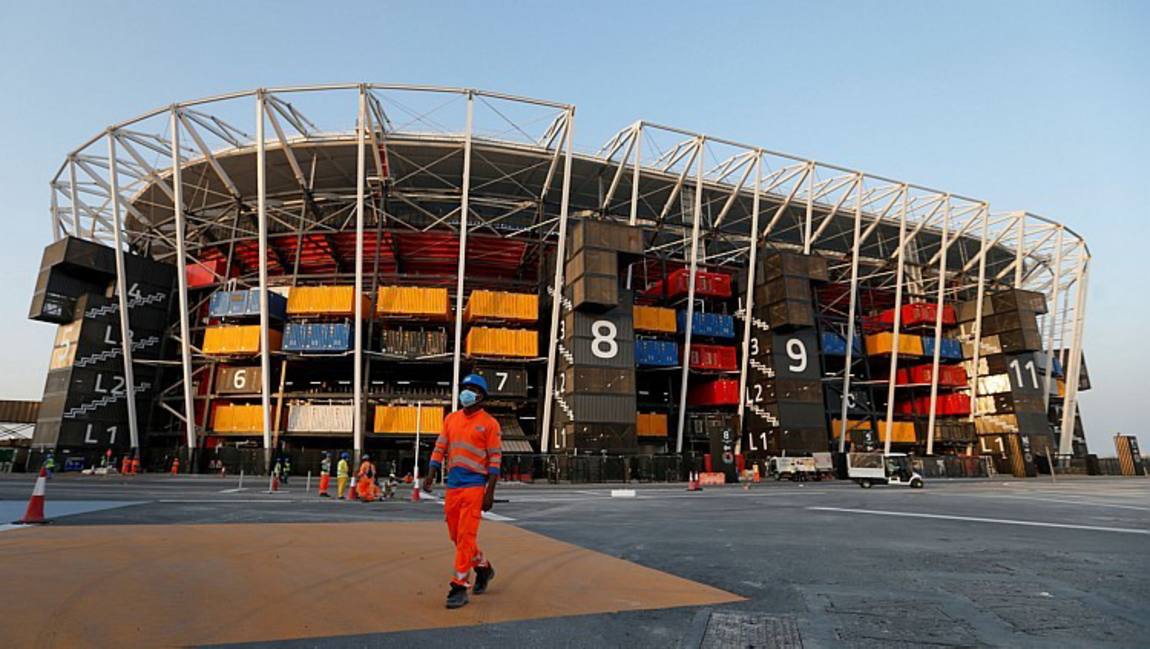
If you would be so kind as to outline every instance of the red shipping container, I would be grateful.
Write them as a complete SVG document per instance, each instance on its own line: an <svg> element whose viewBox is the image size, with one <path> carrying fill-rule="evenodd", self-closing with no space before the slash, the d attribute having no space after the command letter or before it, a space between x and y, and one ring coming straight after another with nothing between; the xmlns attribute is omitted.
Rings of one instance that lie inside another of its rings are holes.
<svg viewBox="0 0 1150 649"><path fill-rule="evenodd" d="M712 405L738 405L739 399L738 381L730 379L718 379L713 381L698 384L690 388L688 395L688 404L693 406Z"/></svg>
<svg viewBox="0 0 1150 649"><path fill-rule="evenodd" d="M727 298L732 296L731 275L704 271L696 271L695 292L697 297L718 297ZM666 297L672 298L688 294L689 269L679 269L670 273L667 278ZM663 285L662 281L658 281L647 288L643 293L652 296L661 296Z"/></svg>
<svg viewBox="0 0 1150 649"><path fill-rule="evenodd" d="M901 385L910 384L930 384L932 379L932 364L921 364L915 366L899 369L896 378L896 383ZM946 387L960 387L967 385L967 376L964 368L960 366L940 365L939 370L939 385Z"/></svg>
<svg viewBox="0 0 1150 649"><path fill-rule="evenodd" d="M937 396L936 416L962 416L970 414L970 396L960 393L942 394ZM930 409L930 395L923 395L910 400L896 402L896 409L899 413L904 414L929 415Z"/></svg>
<svg viewBox="0 0 1150 649"><path fill-rule="evenodd" d="M900 328L907 328L928 325L934 326L937 315L937 303L923 303L903 304L900 324ZM864 327L869 331L880 330L892 330L894 325L894 308L884 310L875 316L869 316L864 319ZM952 305L944 304L942 322L944 326L952 326L956 324L957 318L955 309Z"/></svg>
<svg viewBox="0 0 1150 649"><path fill-rule="evenodd" d="M226 260L222 258L216 258L214 259L187 264L186 269L187 284L189 288L200 288L213 285L217 282L217 276L223 276L226 268Z"/></svg>
<svg viewBox="0 0 1150 649"><path fill-rule="evenodd" d="M738 369L737 352L734 346L699 344L691 344L690 365L691 369L704 370L733 371Z"/></svg>

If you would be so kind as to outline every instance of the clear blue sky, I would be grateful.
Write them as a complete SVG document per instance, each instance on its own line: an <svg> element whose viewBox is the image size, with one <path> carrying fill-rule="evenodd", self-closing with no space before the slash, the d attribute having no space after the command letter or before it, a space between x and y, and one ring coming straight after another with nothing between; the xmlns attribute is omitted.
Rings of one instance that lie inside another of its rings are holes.
<svg viewBox="0 0 1150 649"><path fill-rule="evenodd" d="M70 149L114 122L175 101L258 86L366 81L471 86L577 104L577 145L586 150L639 117L987 199L995 210L1026 209L1064 221L1088 238L1094 257L1085 349L1096 389L1082 396L1085 423L1095 450L1111 455L1113 432L1144 433L1147 373L1150 362L1145 330L1150 319L1144 275L1150 263L1146 201L1139 198L1150 185L1150 3L1091 0L1082 2L622 2L529 3L513 2L151 2L4 2L0 10L0 123L5 131L0 150L0 216L5 222L4 264L0 269L0 338L5 370L0 376L0 398L40 398L54 327L25 319L42 248L49 240L49 179Z"/></svg>

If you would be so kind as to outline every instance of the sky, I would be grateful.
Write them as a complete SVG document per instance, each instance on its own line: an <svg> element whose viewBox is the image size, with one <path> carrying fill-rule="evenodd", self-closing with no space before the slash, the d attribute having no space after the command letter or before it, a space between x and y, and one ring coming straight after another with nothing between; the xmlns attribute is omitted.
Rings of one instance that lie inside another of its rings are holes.
<svg viewBox="0 0 1150 649"><path fill-rule="evenodd" d="M1084 344L1094 389L1081 395L1082 415L1093 450L1112 456L1114 432L1145 433L1144 388L1150 355L1143 328L1150 319L1146 288L1148 213L1140 194L1150 186L1150 3L1101 0L1023 2L602 2L255 2L20 2L0 0L0 125L0 183L5 262L0 271L0 399L38 399L42 393L55 326L26 319L42 249L50 240L48 182L69 151L111 124L172 102L264 86L368 81L473 87L576 104L576 148L595 151L613 132L640 118L988 200L995 211L1025 209L1065 223L1087 238L1093 257Z"/></svg>

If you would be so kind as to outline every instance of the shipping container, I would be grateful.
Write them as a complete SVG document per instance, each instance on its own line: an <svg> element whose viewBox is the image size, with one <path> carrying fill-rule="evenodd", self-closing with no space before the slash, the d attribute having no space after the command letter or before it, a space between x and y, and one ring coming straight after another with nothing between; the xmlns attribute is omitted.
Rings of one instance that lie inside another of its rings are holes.
<svg viewBox="0 0 1150 649"><path fill-rule="evenodd" d="M755 304L760 305L767 305L786 300L810 303L812 299L811 281L805 277L784 277L780 276L758 285L754 290Z"/></svg>
<svg viewBox="0 0 1150 649"><path fill-rule="evenodd" d="M941 340L940 359L945 360L961 360L963 357L962 347L958 339L943 337ZM923 356L933 357L935 349L934 348L935 338L931 336L922 336Z"/></svg>
<svg viewBox="0 0 1150 649"><path fill-rule="evenodd" d="M633 368L617 368L571 365L563 368L558 378L559 382L557 389L561 392L567 394L619 394L634 395L636 391L635 372Z"/></svg>
<svg viewBox="0 0 1150 649"><path fill-rule="evenodd" d="M609 367L616 368L634 368L636 363L635 357L636 345L635 341L624 339L613 339L607 336L602 337L588 336L567 336L563 343L570 355L570 362L577 366Z"/></svg>
<svg viewBox="0 0 1150 649"><path fill-rule="evenodd" d="M619 278L614 275L604 275L585 273L573 281L568 282L567 296L572 302L573 308L578 309L587 307L596 308L610 308L620 305Z"/></svg>
<svg viewBox="0 0 1150 649"><path fill-rule="evenodd" d="M187 264L185 268L187 287L193 289L211 286L220 281L227 279L224 275L227 266L226 259L222 258L199 261Z"/></svg>
<svg viewBox="0 0 1150 649"><path fill-rule="evenodd" d="M354 405L337 405L298 403L289 405L288 409L287 432L301 434L330 433L353 433L355 414Z"/></svg>
<svg viewBox="0 0 1150 649"><path fill-rule="evenodd" d="M845 356L846 352L846 346L845 337L832 331L825 331L821 332L822 353L829 356ZM855 334L852 356L856 358L863 354L862 336Z"/></svg>
<svg viewBox="0 0 1150 649"><path fill-rule="evenodd" d="M634 412L632 412L632 421L628 424L608 424L577 422L568 422L559 429L556 444L563 451L596 452L604 451L611 452L624 452L633 451L638 445L634 420Z"/></svg>
<svg viewBox="0 0 1150 649"><path fill-rule="evenodd" d="M258 288L242 290L218 291L212 294L209 304L209 316L219 318L254 318L260 316L260 293ZM286 308L287 300L277 293L268 291L267 296L269 318L282 321L286 316Z"/></svg>
<svg viewBox="0 0 1150 649"><path fill-rule="evenodd" d="M604 312L590 313L579 311L570 311L562 316L560 337L566 340L572 337L585 338L603 337L619 341L630 341L634 340L633 316L630 309L622 306Z"/></svg>
<svg viewBox="0 0 1150 649"><path fill-rule="evenodd" d="M523 369L479 365L472 368L472 372L481 376L487 381L489 391L488 395L490 399L507 398L526 398L528 393L528 372Z"/></svg>
<svg viewBox="0 0 1150 649"><path fill-rule="evenodd" d="M588 394L574 393L563 396L568 409L558 408L556 412L561 421L573 421L581 423L598 423L635 424L636 400L634 393L626 395L614 394Z"/></svg>
<svg viewBox="0 0 1150 649"><path fill-rule="evenodd" d="M921 364L913 366L899 368L896 377L896 383L900 385L913 384L930 384L933 380L933 364ZM963 387L967 385L968 379L965 369L960 365L950 366L940 365L938 375L938 385L944 387Z"/></svg>
<svg viewBox="0 0 1150 649"><path fill-rule="evenodd" d="M754 310L759 317L766 320L772 329L786 330L797 327L809 327L815 325L815 315L811 302L805 301L784 300L767 306L765 312L756 306Z"/></svg>
<svg viewBox="0 0 1150 649"><path fill-rule="evenodd" d="M738 357L736 347L732 346L701 344L692 343L690 350L690 366L691 370L715 371L734 371L738 369Z"/></svg>
<svg viewBox="0 0 1150 649"><path fill-rule="evenodd" d="M354 286L298 286L291 289L287 304L287 314L293 316L339 316L350 317L354 316L356 307ZM360 301L363 317L370 317L371 311L369 298L361 294Z"/></svg>
<svg viewBox="0 0 1150 649"><path fill-rule="evenodd" d="M392 356L396 356L408 359L416 359L447 355L447 340L445 331L441 329L417 330L390 329L381 331L381 352Z"/></svg>
<svg viewBox="0 0 1150 649"><path fill-rule="evenodd" d="M730 339L735 338L734 318L728 315L695 311L692 315L692 335ZM676 315L676 323L678 330L686 332L686 310L679 310Z"/></svg>
<svg viewBox="0 0 1150 649"><path fill-rule="evenodd" d="M212 429L214 434L263 434L263 415L262 406L224 403L214 403L213 408L213 425Z"/></svg>
<svg viewBox="0 0 1150 649"><path fill-rule="evenodd" d="M883 332L866 336L866 347L868 355L886 355L892 353L894 342L894 333ZM923 350L921 337L912 335L900 334L898 341L900 356L923 356Z"/></svg>
<svg viewBox="0 0 1150 649"><path fill-rule="evenodd" d="M706 406L739 405L739 381L732 379L718 379L696 383L688 389L687 404L693 406Z"/></svg>
<svg viewBox="0 0 1150 649"><path fill-rule="evenodd" d="M677 317L675 309L660 307L634 305L633 310L634 331L657 333L677 333Z"/></svg>
<svg viewBox="0 0 1150 649"><path fill-rule="evenodd" d="M258 366L245 367L237 366L220 366L217 370L215 382L215 392L222 394L255 394L260 392L261 384L262 368Z"/></svg>
<svg viewBox="0 0 1150 649"><path fill-rule="evenodd" d="M990 295L990 300L994 306L995 313L1001 313L1011 311L1029 312L1035 314L1047 314L1046 296L1041 292L1018 289L999 290Z"/></svg>
<svg viewBox="0 0 1150 649"><path fill-rule="evenodd" d="M618 253L613 250L583 247L570 257L565 266L565 279L568 284L587 273L600 275L619 276L618 263Z"/></svg>
<svg viewBox="0 0 1150 649"><path fill-rule="evenodd" d="M635 360L637 365L643 367L673 367L679 365L679 347L675 342L658 340L640 339L635 342Z"/></svg>
<svg viewBox="0 0 1150 649"><path fill-rule="evenodd" d="M420 407L413 405L380 405L375 408L373 431L382 434L407 435L415 435L418 429L420 436L425 435L437 436L442 430L445 416L443 407L425 405Z"/></svg>
<svg viewBox="0 0 1150 649"><path fill-rule="evenodd" d="M572 256L576 256L582 249L590 247L609 250L630 255L641 255L644 250L643 232L641 228L617 221L601 220L581 220L575 222L571 232L570 248Z"/></svg>
<svg viewBox="0 0 1150 649"><path fill-rule="evenodd" d="M696 270L695 297L700 298L710 297L721 298L728 298L732 296L732 289L731 276L727 274ZM643 292L643 296L659 298L677 298L688 294L689 270L684 268L675 270L669 274L666 280L658 280L647 287Z"/></svg>
<svg viewBox="0 0 1150 649"><path fill-rule="evenodd" d="M538 356L538 332L533 330L480 327L472 327L466 335L466 355L470 357L488 357L533 358Z"/></svg>
<svg viewBox="0 0 1150 649"><path fill-rule="evenodd" d="M202 350L205 355L255 355L260 353L260 327L256 325L245 325L243 326L213 326L206 329ZM268 331L270 351L280 351L283 336L282 332L272 329Z"/></svg>
<svg viewBox="0 0 1150 649"><path fill-rule="evenodd" d="M450 310L447 288L436 288L405 286L383 286L378 291L376 310L377 314L386 318L407 318L437 320L445 320L449 318Z"/></svg>
<svg viewBox="0 0 1150 649"><path fill-rule="evenodd" d="M353 331L350 323L307 323L289 322L285 327L283 343L283 351L303 353L337 353L350 351L353 345L352 335Z"/></svg>
<svg viewBox="0 0 1150 649"><path fill-rule="evenodd" d="M534 322L538 319L539 309L538 296L534 294L481 290L475 290L470 293L464 312L464 318L465 322L490 321Z"/></svg>
<svg viewBox="0 0 1150 649"><path fill-rule="evenodd" d="M1122 476L1144 476L1144 461L1141 455L1136 436L1116 434L1114 440L1117 455L1119 460L1120 469Z"/></svg>
<svg viewBox="0 0 1150 649"><path fill-rule="evenodd" d="M666 413L640 413L637 413L637 435L640 437L667 437L668 433L668 417Z"/></svg>

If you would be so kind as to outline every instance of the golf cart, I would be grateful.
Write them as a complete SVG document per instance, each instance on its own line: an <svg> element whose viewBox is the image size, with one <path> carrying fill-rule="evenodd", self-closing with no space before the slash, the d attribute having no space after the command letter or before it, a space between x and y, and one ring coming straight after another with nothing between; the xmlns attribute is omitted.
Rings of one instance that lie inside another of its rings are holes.
<svg viewBox="0 0 1150 649"><path fill-rule="evenodd" d="M847 453L848 478L855 481L863 488L869 488L875 484L885 484L921 488L925 485L922 476L913 470L910 459L905 453Z"/></svg>

